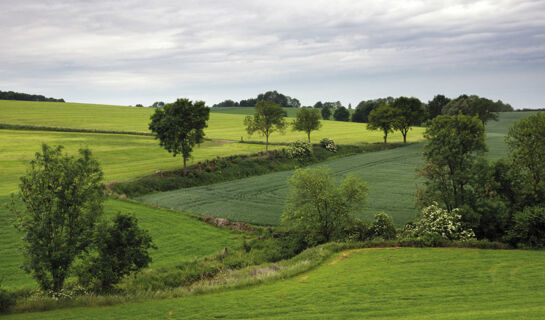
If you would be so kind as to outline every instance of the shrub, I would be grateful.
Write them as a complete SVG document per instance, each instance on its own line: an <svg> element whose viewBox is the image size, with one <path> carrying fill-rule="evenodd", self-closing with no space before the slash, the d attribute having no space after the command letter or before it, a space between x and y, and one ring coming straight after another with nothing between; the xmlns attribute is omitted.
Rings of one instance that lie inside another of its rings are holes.
<svg viewBox="0 0 545 320"><path fill-rule="evenodd" d="M379 212L374 214L374 220L371 226L371 232L374 238L379 238L387 240L394 239L396 238L396 229L392 217L387 214L383 212Z"/></svg>
<svg viewBox="0 0 545 320"><path fill-rule="evenodd" d="M15 304L15 298L13 294L2 288L0 283L0 313L6 312L11 306Z"/></svg>
<svg viewBox="0 0 545 320"><path fill-rule="evenodd" d="M290 144L286 151L289 158L297 160L301 162L305 162L311 159L313 154L312 151L312 147L310 143L303 141L297 141L295 142Z"/></svg>
<svg viewBox="0 0 545 320"><path fill-rule="evenodd" d="M359 218L355 218L352 225L349 226L346 231L347 240L352 241L365 241L371 239L373 235L371 224Z"/></svg>
<svg viewBox="0 0 545 320"><path fill-rule="evenodd" d="M328 151L333 152L337 152L337 144L336 146L334 139L324 138L320 141L320 145L325 149Z"/></svg>
<svg viewBox="0 0 545 320"><path fill-rule="evenodd" d="M521 212L516 213L513 218L514 222L513 226L509 231L505 239L514 246L521 247L545 248L545 207L527 207Z"/></svg>
<svg viewBox="0 0 545 320"><path fill-rule="evenodd" d="M475 237L473 230L464 226L462 222L462 217L458 209L454 209L451 211L442 208L441 209L435 201L433 204L423 209L420 220L415 223L411 229L408 225L406 228L407 233L414 237L427 239L431 241L435 241L434 239L439 238L449 240L467 240Z"/></svg>

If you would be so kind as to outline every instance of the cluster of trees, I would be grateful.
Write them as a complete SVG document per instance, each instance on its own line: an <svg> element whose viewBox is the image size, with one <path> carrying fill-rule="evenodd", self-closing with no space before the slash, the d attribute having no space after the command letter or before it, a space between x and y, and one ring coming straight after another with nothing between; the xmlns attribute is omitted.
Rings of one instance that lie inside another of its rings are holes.
<svg viewBox="0 0 545 320"><path fill-rule="evenodd" d="M105 198L104 186L102 182L103 174L98 163L87 148L80 150L79 157L68 156L62 153L62 147L52 148L44 144L41 153L37 153L26 174L21 179L19 198L13 197L10 209L16 216L16 226L23 234L24 269L37 281L41 289L52 294L60 292L69 276L76 275L79 283L90 289L98 291L108 291L125 276L147 266L152 261L147 249L154 248L151 238L146 231L139 228L135 217L119 213L111 222L103 218L103 202ZM22 210L17 204L17 199L23 203Z"/></svg>
<svg viewBox="0 0 545 320"><path fill-rule="evenodd" d="M507 158L489 162L482 154L487 150L483 119L478 116L456 115L441 115L432 120L425 135L428 140L424 150L425 165L418 171L424 179L424 185L419 191L418 201L423 205L429 205L435 202L441 207L449 211L459 210L463 223L473 230L477 238L508 242L517 246L545 246L545 138L545 114L538 113L513 124L506 138L510 153Z"/></svg>
<svg viewBox="0 0 545 320"><path fill-rule="evenodd" d="M255 107L259 101L268 101L273 102L287 108L297 108L301 107L301 103L298 99L285 95L274 90L275 91L268 91L264 93L259 94L256 98L244 99L239 102L234 101L229 99L213 105L212 107Z"/></svg>
<svg viewBox="0 0 545 320"><path fill-rule="evenodd" d="M0 91L0 99L3 100L11 100L32 101L36 101L57 102L65 102L65 100L63 99L48 98L42 95L38 95L22 93L10 91Z"/></svg>

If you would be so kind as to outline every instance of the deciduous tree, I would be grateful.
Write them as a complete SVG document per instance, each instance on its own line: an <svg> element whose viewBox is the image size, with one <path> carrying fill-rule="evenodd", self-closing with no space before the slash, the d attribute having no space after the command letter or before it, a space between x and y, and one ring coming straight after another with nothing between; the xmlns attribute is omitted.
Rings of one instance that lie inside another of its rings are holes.
<svg viewBox="0 0 545 320"><path fill-rule="evenodd" d="M416 98L412 97L411 98L405 97L400 97L395 99L393 106L394 108L398 109L398 113L399 115L396 119L393 124L394 129L399 130L403 136L403 142L406 143L406 139L408 132L412 126L416 126L421 124L424 120L426 116L426 112L420 100Z"/></svg>
<svg viewBox="0 0 545 320"><path fill-rule="evenodd" d="M399 111L396 109L388 105L383 105L372 111L369 115L369 121L366 127L370 130L382 130L384 134L384 143L387 144L387 139L388 133L393 132L394 128L394 124L397 120L399 116Z"/></svg>
<svg viewBox="0 0 545 320"><path fill-rule="evenodd" d="M244 121L248 134L252 135L253 133L258 132L266 138L266 150L268 153L269 136L276 131L284 132L287 124L286 123L282 107L274 102L261 100L255 104L255 112L253 116L247 116Z"/></svg>
<svg viewBox="0 0 545 320"><path fill-rule="evenodd" d="M308 141L310 144L310 135L312 131L320 129L322 125L320 121L320 114L318 109L308 108L301 108L298 112L295 120L293 123L293 130L298 131L302 131L307 133Z"/></svg>

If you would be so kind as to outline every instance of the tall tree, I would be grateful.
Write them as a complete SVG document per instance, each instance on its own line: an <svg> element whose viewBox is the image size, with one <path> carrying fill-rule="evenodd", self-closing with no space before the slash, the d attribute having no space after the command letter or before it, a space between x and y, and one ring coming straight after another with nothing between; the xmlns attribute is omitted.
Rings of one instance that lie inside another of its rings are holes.
<svg viewBox="0 0 545 320"><path fill-rule="evenodd" d="M455 115L460 113L471 116L478 116L484 126L490 120L498 121L498 112L501 110L503 103L501 105L488 99L479 97L475 95L468 96L466 95L462 95L457 98L449 102L443 109L443 114L450 115Z"/></svg>
<svg viewBox="0 0 545 320"><path fill-rule="evenodd" d="M206 128L210 110L203 101L199 101L193 102L187 99L179 99L175 102L167 105L162 109L156 109L154 113L151 117L151 122L148 128L155 134L155 138L160 140L160 145L175 156L181 154L183 158L184 175L187 173L187 160L191 155L194 146L201 143L204 139L204 128Z"/></svg>
<svg viewBox="0 0 545 320"><path fill-rule="evenodd" d="M323 106L321 109L321 113L322 119L327 120L329 120L331 116L332 112L331 113L331 108L328 106Z"/></svg>
<svg viewBox="0 0 545 320"><path fill-rule="evenodd" d="M429 119L433 119L438 116L442 114L442 112L443 108L452 100L440 94L435 96L434 97L434 98L428 102L427 108L428 114Z"/></svg>
<svg viewBox="0 0 545 320"><path fill-rule="evenodd" d="M15 206L15 198L12 202L11 210L17 214L17 228L24 233L23 240L24 268L35 278L43 290L60 291L75 259L85 251L91 241L97 220L103 214L104 187L102 183L103 174L98 163L92 156L88 149L81 149L77 158L62 153L62 147L52 148L44 144L42 148L42 153L36 153L36 158L30 162L31 167L21 179L19 196L24 205L24 210L18 211Z"/></svg>
<svg viewBox="0 0 545 320"><path fill-rule="evenodd" d="M321 101L319 101L315 103L313 107L316 108L323 108L323 105Z"/></svg>
<svg viewBox="0 0 545 320"><path fill-rule="evenodd" d="M402 133L403 137L403 142L406 143L406 139L408 132L411 128L411 126L416 126L421 124L424 120L426 116L426 113L420 100L416 98L412 97L411 98L405 97L400 97L394 100L393 107L399 110L399 115L394 123L394 129L398 130Z"/></svg>
<svg viewBox="0 0 545 320"><path fill-rule="evenodd" d="M387 144L387 139L388 133L393 132L394 128L394 123L398 120L399 116L399 110L388 105L383 105L372 111L369 115L367 127L370 130L382 130L384 134L384 143Z"/></svg>
<svg viewBox="0 0 545 320"><path fill-rule="evenodd" d="M336 108L333 114L334 119L337 121L349 121L350 117L350 112L345 107L341 106L337 108Z"/></svg>
<svg viewBox="0 0 545 320"><path fill-rule="evenodd" d="M310 144L310 135L312 131L320 129L322 125L320 121L320 113L318 109L306 108L301 108L298 112L295 120L293 123L293 130L306 132L308 137L308 141Z"/></svg>
<svg viewBox="0 0 545 320"><path fill-rule="evenodd" d="M252 135L253 133L258 132L266 138L266 150L268 153L269 136L276 131L283 133L286 127L286 123L282 107L274 102L261 100L255 106L255 112L253 116L247 116L244 121L248 134Z"/></svg>

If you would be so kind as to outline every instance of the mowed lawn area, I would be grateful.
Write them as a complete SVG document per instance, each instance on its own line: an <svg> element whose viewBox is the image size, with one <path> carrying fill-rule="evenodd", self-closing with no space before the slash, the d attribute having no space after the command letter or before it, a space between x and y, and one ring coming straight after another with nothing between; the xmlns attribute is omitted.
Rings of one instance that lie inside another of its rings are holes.
<svg viewBox="0 0 545 320"><path fill-rule="evenodd" d="M318 268L286 280L282 280L269 284L209 294L174 299L158 300L107 307L86 307L7 316L7 319L219 319L431 319L543 319L545 312L545 251L493 250L437 248L378 248L353 250L340 253Z"/></svg>
<svg viewBox="0 0 545 320"><path fill-rule="evenodd" d="M240 234L232 231L211 226L206 224L199 219L179 212L149 207L142 204L119 200L107 200L105 204L105 212L107 217L112 216L119 212L126 213L131 213L138 218L141 227L148 230L158 248L157 250L151 250L153 261L149 268L168 267L174 267L181 261L204 256L219 252L224 247L233 248L242 246L242 238ZM13 215L8 212L5 207L8 202L8 197L1 197L0 202L0 251L1 256L0 263L0 277L3 286L8 288L29 287L37 286L35 281L19 267L23 258L21 254L22 236L13 226Z"/></svg>
<svg viewBox="0 0 545 320"><path fill-rule="evenodd" d="M294 171L285 171L207 186L176 190L168 192L152 194L141 197L143 201L170 208L175 208L205 215L206 214L250 223L275 225L280 223L280 218L288 192L286 180L292 175ZM338 180L350 173L368 182L369 192L368 203L357 210L357 216L371 218L374 213L383 211L391 215L397 225L401 226L415 217L416 211L414 204L417 181L415 169L422 164L422 152L424 143L417 143L402 148L357 155L333 160L318 164L317 166L327 166ZM490 150L487 154L488 159L496 159L507 155L507 147L504 141L509 127L517 120L529 116L532 112L513 112L511 113L502 113L498 122L490 122L487 126L487 144Z"/></svg>
<svg viewBox="0 0 545 320"><path fill-rule="evenodd" d="M149 132L148 127L150 117L155 109L130 107L69 103L16 101L0 100L0 123L86 129L145 132ZM325 137L332 138L338 143L344 144L381 142L383 138L382 132L366 130L366 124L347 122L330 121L322 121L323 125L322 129L312 134L311 139L316 142ZM243 122L246 115L211 112L208 127L205 131L207 138L211 139L256 141L264 142L265 138L256 134L249 136L245 130ZM286 143L307 139L306 134L301 132L293 132L290 127L284 134L275 133L270 136L270 143ZM408 141L418 141L422 139L424 128L414 128L408 135ZM401 133L393 133L389 139L398 142L402 141ZM287 118L288 123L294 118Z"/></svg>

